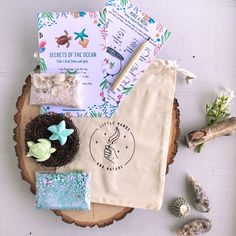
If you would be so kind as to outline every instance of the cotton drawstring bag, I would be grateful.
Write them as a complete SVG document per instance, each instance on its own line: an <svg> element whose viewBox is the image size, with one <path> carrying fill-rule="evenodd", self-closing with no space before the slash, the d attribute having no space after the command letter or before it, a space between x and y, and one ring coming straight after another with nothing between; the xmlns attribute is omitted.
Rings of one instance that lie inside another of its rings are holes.
<svg viewBox="0 0 236 236"><path fill-rule="evenodd" d="M78 170L83 170L87 172L91 172L91 201L96 203L109 204L129 207L155 210L159 210L161 206L163 197L166 167L174 97L176 81L176 66L173 62L169 61L156 60L150 65L129 95L123 102L115 113L111 118L90 118L74 117L73 121L80 131L80 148L75 161L57 170L59 172L64 172Z"/></svg>

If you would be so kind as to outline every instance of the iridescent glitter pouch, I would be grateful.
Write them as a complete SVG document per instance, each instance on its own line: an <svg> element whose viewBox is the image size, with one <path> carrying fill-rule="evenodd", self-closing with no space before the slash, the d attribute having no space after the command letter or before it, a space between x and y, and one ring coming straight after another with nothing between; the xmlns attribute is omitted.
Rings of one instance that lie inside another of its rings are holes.
<svg viewBox="0 0 236 236"><path fill-rule="evenodd" d="M36 173L36 208L41 209L66 210L90 210L90 186L89 188L90 180L90 174L82 172L73 172L71 173Z"/></svg>

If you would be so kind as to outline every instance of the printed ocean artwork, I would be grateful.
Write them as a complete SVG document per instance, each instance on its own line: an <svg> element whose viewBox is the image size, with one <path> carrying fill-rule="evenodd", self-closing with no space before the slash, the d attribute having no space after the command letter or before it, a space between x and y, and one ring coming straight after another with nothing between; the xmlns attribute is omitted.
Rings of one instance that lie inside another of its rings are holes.
<svg viewBox="0 0 236 236"><path fill-rule="evenodd" d="M99 87L100 83L100 79L103 75L101 70L103 61L105 56L105 45L104 24L100 23L100 12L50 12L46 13L39 13L38 17L40 68L41 75L48 77L58 74L64 74L78 77L80 83L69 87L65 80L59 85L54 83L53 80L47 80L49 85L46 93L32 86L34 96L32 96L32 104L42 104L47 105L40 110L50 111L54 109L52 105L56 106L57 113L65 113L64 110L71 109L79 110L83 116L89 113L89 107L100 103L100 96L95 94Z"/></svg>
<svg viewBox="0 0 236 236"><path fill-rule="evenodd" d="M44 112L70 113L73 116L98 117L111 117L113 114L135 85L151 62L156 56L170 35L170 32L161 25L155 20L147 15L135 5L126 0L109 0L105 8L99 12L90 12L84 13L82 17L76 14L76 19L80 18L86 26L79 29L71 30L74 34L71 41L71 33L63 35L63 32L60 33L63 38L62 42L70 49L72 44L79 42L80 47L74 50L88 50L92 44L96 44L100 57L96 56L95 60L89 60L84 69L91 75L92 87L89 80L84 81L85 86L81 91L81 99L83 107L78 109L52 106L47 106L43 108ZM136 62L118 88L114 91L110 88L114 82L133 55L138 49L148 38L149 42ZM55 19L50 27L60 24L61 29L71 16L75 17L75 13L67 13L66 15L61 13L54 13L63 19L60 23ZM95 36L89 29L92 27L87 27L87 22L91 20L91 16L95 24L100 35L101 41L96 40ZM42 61L42 68L48 68L48 64L44 65ZM68 63L68 69L73 70L70 63ZM89 57L93 57L93 53L90 51ZM80 73L81 71L74 70L75 73ZM95 13L97 17L93 18Z"/></svg>

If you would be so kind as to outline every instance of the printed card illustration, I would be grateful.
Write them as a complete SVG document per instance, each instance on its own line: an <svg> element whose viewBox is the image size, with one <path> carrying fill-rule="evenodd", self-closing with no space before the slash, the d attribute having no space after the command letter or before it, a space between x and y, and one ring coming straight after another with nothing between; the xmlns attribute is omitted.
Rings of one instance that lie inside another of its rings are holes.
<svg viewBox="0 0 236 236"><path fill-rule="evenodd" d="M84 115L90 111L88 108L100 102L100 95L98 90L100 82L99 78L102 78L102 65L105 55L105 43L106 30L105 23L103 16L100 12L61 12L57 13L47 12L38 14L39 45L40 61L40 66L41 72L47 75L58 73L62 73L75 74L79 76L81 84L80 95L82 108L78 111ZM53 109L53 107L45 107L41 109L48 110ZM68 108L57 107L57 111L63 110ZM91 96L92 93L95 96Z"/></svg>
<svg viewBox="0 0 236 236"><path fill-rule="evenodd" d="M91 156L96 163L98 167L99 167L108 171L116 171L125 168L131 161L134 155L135 151L135 138L132 132L130 127L123 123L119 122L103 122L100 126L96 128L91 136L90 141L89 147Z"/></svg>
<svg viewBox="0 0 236 236"><path fill-rule="evenodd" d="M104 66L103 66L105 75L101 84L100 85L101 89L106 91L105 96L109 102L108 113L110 116L118 106L129 93L137 81L148 66L151 61L158 53L170 35L170 32L158 23L157 21L150 17L132 3L127 0L108 0L106 10L107 8L107 14L108 24L107 28L108 33L107 44L106 57L104 61ZM148 40L149 42L144 49L141 55L137 60L135 64L130 70L128 75L124 79L119 88L114 91L109 89L125 66L135 54L135 53L143 43Z"/></svg>
<svg viewBox="0 0 236 236"><path fill-rule="evenodd" d="M101 48L97 45L97 51L103 49L101 57L97 56L91 67L89 67L90 63L84 64L88 67L82 69L95 78L96 82L93 82L93 91L89 93L90 95L89 101L86 105L83 110L77 109L70 109L54 107L45 107L44 112L50 112L69 113L73 116L104 117L111 117L124 99L126 98L136 83L141 77L145 70L170 36L170 32L161 25L155 20L147 15L141 10L127 0L108 0L107 5L99 14L100 33L104 41L96 44L103 45ZM71 48L77 39L82 49L87 49L91 43L97 40L91 31L87 27L87 21L79 31L72 30L74 36L65 28L63 32L57 36L57 47L67 49ZM112 90L111 86L142 44L148 40L147 46L143 50L142 54L137 58L136 62L129 71L128 75L123 79L120 85L116 90ZM101 65L99 59L103 59ZM97 72L99 66L101 71ZM58 44L63 42L63 45Z"/></svg>

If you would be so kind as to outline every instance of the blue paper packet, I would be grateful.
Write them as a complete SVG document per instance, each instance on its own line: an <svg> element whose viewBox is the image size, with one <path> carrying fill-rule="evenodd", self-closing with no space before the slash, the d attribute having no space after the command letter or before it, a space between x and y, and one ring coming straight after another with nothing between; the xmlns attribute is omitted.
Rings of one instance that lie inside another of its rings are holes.
<svg viewBox="0 0 236 236"><path fill-rule="evenodd" d="M64 210L90 210L90 174L82 172L74 172L70 173L36 173L36 208L41 209Z"/></svg>

